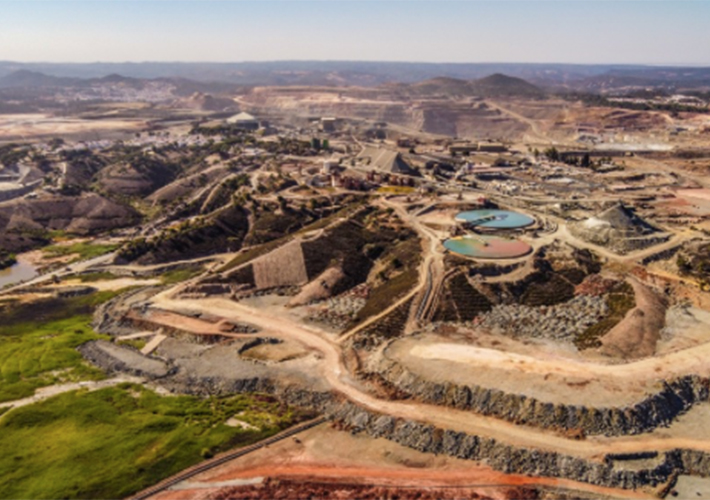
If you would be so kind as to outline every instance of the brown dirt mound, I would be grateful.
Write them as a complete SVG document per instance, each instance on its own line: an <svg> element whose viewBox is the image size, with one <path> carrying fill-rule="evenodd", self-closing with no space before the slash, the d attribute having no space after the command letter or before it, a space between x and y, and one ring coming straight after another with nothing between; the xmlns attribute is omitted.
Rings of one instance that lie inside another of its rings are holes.
<svg viewBox="0 0 710 500"><path fill-rule="evenodd" d="M78 234L88 234L131 225L139 221L140 215L132 208L112 201L96 194L87 194L76 197L55 196L50 198L31 200L23 199L0 205L0 233L16 231L51 230L65 230Z"/></svg>
<svg viewBox="0 0 710 500"><path fill-rule="evenodd" d="M346 278L346 276L341 267L334 267L328 269L302 288L301 292L290 300L288 304L289 308L308 304L317 300L322 300L332 296L332 292L336 287L339 282Z"/></svg>
<svg viewBox="0 0 710 500"><path fill-rule="evenodd" d="M634 279L630 279L635 295L636 307L629 312L624 319L620 322L601 339L602 345L600 352L605 355L625 359L631 359L651 356L655 353L657 343L660 338L660 331L665 324L665 315L667 307L667 303L650 289Z"/></svg>
<svg viewBox="0 0 710 500"><path fill-rule="evenodd" d="M242 499L247 500L278 499L298 500L302 499L375 500L385 499L414 500L493 499L493 497L481 495L467 488L406 488L387 486L309 481L298 481L269 478L259 485L226 489L209 496L209 500L233 500ZM506 489L503 494L502 498L520 500L532 500L540 498L538 491L531 488L518 487Z"/></svg>

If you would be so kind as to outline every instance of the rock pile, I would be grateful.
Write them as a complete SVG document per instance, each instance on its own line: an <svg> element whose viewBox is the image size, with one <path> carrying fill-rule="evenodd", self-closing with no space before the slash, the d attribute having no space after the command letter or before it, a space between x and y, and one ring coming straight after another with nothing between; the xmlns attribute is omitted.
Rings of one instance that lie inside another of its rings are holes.
<svg viewBox="0 0 710 500"><path fill-rule="evenodd" d="M575 287L575 295L585 295L596 296L596 297L604 295L610 291L618 282L618 281L602 277L600 274L593 274L586 277L583 282Z"/></svg>
<svg viewBox="0 0 710 500"><path fill-rule="evenodd" d="M308 308L307 320L327 325L328 326L337 330L342 330L354 319L356 315L365 304L369 293L369 287L364 284L355 287L347 292L335 297L313 303Z"/></svg>
<svg viewBox="0 0 710 500"><path fill-rule="evenodd" d="M608 314L608 307L604 298L587 295L580 295L567 302L553 306L532 307L521 305L499 305L477 318L478 326L493 332L516 337L535 338L543 338L555 340L564 340L571 339L584 331L590 326L596 323Z"/></svg>

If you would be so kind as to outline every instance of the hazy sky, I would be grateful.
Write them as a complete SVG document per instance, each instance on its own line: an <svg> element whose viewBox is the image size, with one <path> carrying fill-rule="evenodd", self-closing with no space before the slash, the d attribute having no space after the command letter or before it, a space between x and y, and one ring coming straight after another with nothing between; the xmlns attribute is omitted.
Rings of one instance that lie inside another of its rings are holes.
<svg viewBox="0 0 710 500"><path fill-rule="evenodd" d="M68 62L109 61L236 61L281 60L364 60L455 62L544 62L679 64L710 65L710 1L669 1L499 0L477 1L395 1L339 0L305 1L115 0L77 1L0 0L0 60Z"/></svg>

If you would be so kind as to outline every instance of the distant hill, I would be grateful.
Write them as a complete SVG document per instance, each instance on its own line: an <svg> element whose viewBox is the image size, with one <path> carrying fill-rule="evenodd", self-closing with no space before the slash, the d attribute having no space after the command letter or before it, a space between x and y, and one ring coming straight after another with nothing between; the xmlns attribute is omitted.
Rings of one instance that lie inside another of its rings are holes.
<svg viewBox="0 0 710 500"><path fill-rule="evenodd" d="M544 96L544 92L538 87L521 78L513 77L498 73L489 76L470 83L475 92L483 96L498 97L505 96L534 97L538 98Z"/></svg>
<svg viewBox="0 0 710 500"><path fill-rule="evenodd" d="M74 78L50 76L39 72L21 69L0 78L0 87L57 87L76 84L79 80Z"/></svg>
<svg viewBox="0 0 710 500"><path fill-rule="evenodd" d="M446 77L439 77L410 85L408 90L420 96L429 95L448 96L510 97L542 98L545 94L541 89L522 79L498 73L476 80L464 80Z"/></svg>
<svg viewBox="0 0 710 500"><path fill-rule="evenodd" d="M101 77L83 78L61 77L49 75L36 71L21 69L0 77L0 89L42 90L52 88L84 88L94 86L115 86L128 87L136 89L142 89L150 82L158 82L173 85L175 96L188 97L196 93L213 94L234 92L238 87L230 83L218 82L214 83L190 80L176 77L170 78L164 77L147 79L124 76L116 73L112 73ZM230 103L222 103L226 106Z"/></svg>
<svg viewBox="0 0 710 500"><path fill-rule="evenodd" d="M410 84L428 81L434 85L442 85L454 92L461 82L469 82L479 79L484 81L491 75L495 76L493 87L510 87L509 83L499 81L502 75L521 79L541 89L558 90L611 91L615 89L633 87L660 87L666 89L705 89L710 87L710 68L698 67L659 67L636 65L605 65L510 63L427 63L405 62L329 61L281 61L225 63L174 63L156 62L134 63L27 63L0 61L0 87L23 86L23 82L36 87L64 85L74 80L87 80L105 78L126 83L125 79L181 81L186 88L179 94L188 96L197 91L215 93L215 88L198 87L195 83L199 82L204 85L273 86L306 85L376 87L395 82ZM519 86L515 93L531 91Z"/></svg>

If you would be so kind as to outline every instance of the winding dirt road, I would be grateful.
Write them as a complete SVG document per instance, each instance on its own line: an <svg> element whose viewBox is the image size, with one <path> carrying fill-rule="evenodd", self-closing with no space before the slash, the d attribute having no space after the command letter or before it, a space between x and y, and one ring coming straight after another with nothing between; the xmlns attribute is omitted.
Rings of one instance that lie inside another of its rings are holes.
<svg viewBox="0 0 710 500"><path fill-rule="evenodd" d="M415 228L420 237L429 240L429 244L425 246L424 257L419 267L419 280L417 285L409 292L380 313L369 318L340 337L339 343L343 344L354 335L393 311L416 295L421 294L423 300L430 300L431 290L436 290L444 275L443 257L438 238L433 232L422 224L413 216L407 213L401 205L392 203L383 198L380 203L387 208L392 208L404 222ZM411 320L406 327L409 332L415 325Z"/></svg>
<svg viewBox="0 0 710 500"><path fill-rule="evenodd" d="M189 301L190 309L254 324L262 329L262 334L295 340L322 353L321 368L322 374L332 388L360 406L372 411L406 419L429 423L438 427L465 432L520 446L547 450L585 458L600 457L609 453L659 451L681 448L710 451L710 438L668 438L652 435L613 437L594 436L583 441L572 440L544 430L516 425L502 420L455 409L409 401L393 401L380 399L366 392L360 383L351 377L343 362L340 346L327 338L327 334L314 327L298 325L286 319L226 299L210 298ZM679 360L669 361L667 356L656 362L634 364L631 369L638 377L647 374L657 378L661 375L655 370L659 363L670 368L675 365L682 371L685 367ZM710 347L704 347L701 352L691 349L672 355L694 359L695 363L689 366L691 372L702 368L707 372L710 365L704 361L710 351ZM154 298L154 303L165 309L181 310L186 307L186 302L171 299L164 293ZM612 373L616 369L623 372L630 369L622 364L603 369ZM574 364L570 363L567 370L574 370Z"/></svg>

